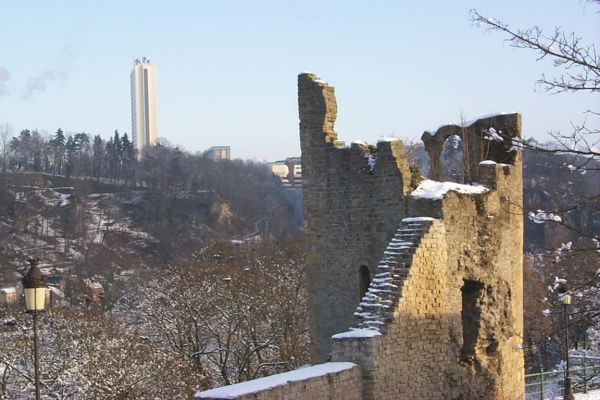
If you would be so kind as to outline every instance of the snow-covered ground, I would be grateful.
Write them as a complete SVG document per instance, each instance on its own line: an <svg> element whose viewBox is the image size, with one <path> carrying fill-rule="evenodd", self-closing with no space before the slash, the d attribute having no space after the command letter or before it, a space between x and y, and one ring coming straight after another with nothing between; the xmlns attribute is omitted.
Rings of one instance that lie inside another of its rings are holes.
<svg viewBox="0 0 600 400"><path fill-rule="evenodd" d="M575 395L576 400L600 400L600 390L595 390L597 391L592 391L585 394L580 393Z"/></svg>
<svg viewBox="0 0 600 400"><path fill-rule="evenodd" d="M143 194L134 192L123 198L113 192L74 196L73 187L12 186L11 191L17 200L30 207L29 214L21 213L21 226L16 229L12 220L0 221L0 231L7 235L3 243L5 258L10 259L9 263L16 267L23 265L22 254L35 254L43 260L41 267L46 274L68 273L78 261L85 259L91 246L106 246L105 240L108 233L115 233L121 236L120 242L126 244L120 250L110 249L121 254L136 254L135 246L139 249L147 248L157 241L153 236L138 227L131 218L124 213L121 207L124 203L134 203L140 199ZM71 232L65 232L65 223L70 223ZM33 203L37 208L30 208Z"/></svg>

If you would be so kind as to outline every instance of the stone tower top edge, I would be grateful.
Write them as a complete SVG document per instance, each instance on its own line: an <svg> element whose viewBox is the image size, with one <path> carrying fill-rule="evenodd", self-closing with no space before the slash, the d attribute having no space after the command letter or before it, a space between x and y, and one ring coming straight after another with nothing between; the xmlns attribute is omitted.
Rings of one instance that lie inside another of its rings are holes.
<svg viewBox="0 0 600 400"><path fill-rule="evenodd" d="M335 89L312 73L302 73L298 75L298 101L300 124L301 143L302 147L311 146L318 146L319 144L328 143L334 144L337 140L337 134L334 129L335 122L337 117L337 104L335 94Z"/></svg>
<svg viewBox="0 0 600 400"><path fill-rule="evenodd" d="M438 132L450 129L465 129L472 128L477 125L488 121L492 122L497 121L502 121L505 123L512 123L515 129L515 133L521 133L521 120L522 116L520 112L512 111L510 112L500 112L483 115L467 121L453 122L445 123L433 129L424 130L423 135L435 136Z"/></svg>
<svg viewBox="0 0 600 400"><path fill-rule="evenodd" d="M332 148L339 150L357 149L365 153L370 153L372 148L385 149L402 147L404 143L400 138L383 138L374 143L370 143L360 140L355 140L348 144L344 141L339 139L334 127L337 117L337 102L334 87L314 73L310 72L303 72L298 75L298 93L300 124L301 131L310 132L308 136L301 134L302 142L312 146L322 144L330 144Z"/></svg>

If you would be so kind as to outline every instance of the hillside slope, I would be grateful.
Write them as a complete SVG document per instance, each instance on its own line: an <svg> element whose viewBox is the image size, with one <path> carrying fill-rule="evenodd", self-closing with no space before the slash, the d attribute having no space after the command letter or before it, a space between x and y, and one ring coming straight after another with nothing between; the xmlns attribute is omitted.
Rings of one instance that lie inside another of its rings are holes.
<svg viewBox="0 0 600 400"><path fill-rule="evenodd" d="M268 172L255 166L238 165L230 168L237 174L251 168L257 179L245 177L246 182L236 184L234 174L225 174L221 179L231 181L232 187L246 187L246 191L241 193L221 188L152 188L147 185L134 186L91 179L72 178L40 173L10 173L0 176L0 285L13 285L18 278L14 272L24 270L28 257L38 257L48 274L75 275L81 278L98 275L110 280L134 270L151 269L192 258L195 251L211 240L236 240L274 233L278 235L297 235L300 226L294 220L294 212L298 207L294 200ZM258 199L252 204L239 200L240 195Z"/></svg>

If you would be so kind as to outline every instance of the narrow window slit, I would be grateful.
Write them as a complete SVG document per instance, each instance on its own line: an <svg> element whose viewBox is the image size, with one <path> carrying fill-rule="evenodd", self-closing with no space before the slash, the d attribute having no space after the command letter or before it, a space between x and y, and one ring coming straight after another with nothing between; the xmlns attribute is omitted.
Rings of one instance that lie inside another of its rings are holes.
<svg viewBox="0 0 600 400"><path fill-rule="evenodd" d="M368 267L364 266L364 265L359 268L359 299L362 299L366 293L369 287L371 280L370 272L368 268Z"/></svg>

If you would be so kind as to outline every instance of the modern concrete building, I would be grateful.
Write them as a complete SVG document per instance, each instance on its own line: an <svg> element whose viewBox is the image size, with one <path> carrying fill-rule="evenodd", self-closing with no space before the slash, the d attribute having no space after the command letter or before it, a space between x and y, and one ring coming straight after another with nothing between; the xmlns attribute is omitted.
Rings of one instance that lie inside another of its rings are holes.
<svg viewBox="0 0 600 400"><path fill-rule="evenodd" d="M142 151L145 147L155 145L157 138L156 107L156 74L155 67L147 58L143 57L142 59L136 59L133 70L131 73L131 94L132 116L132 138L134 147L137 152L138 158L142 156Z"/></svg>
<svg viewBox="0 0 600 400"><path fill-rule="evenodd" d="M230 146L214 146L204 151L203 156L206 158L217 161L224 160L231 160L231 153Z"/></svg>
<svg viewBox="0 0 600 400"><path fill-rule="evenodd" d="M301 157L291 157L284 160L267 163L270 167L272 172L280 178L284 186L289 189L296 189L300 190L302 186L302 178Z"/></svg>

